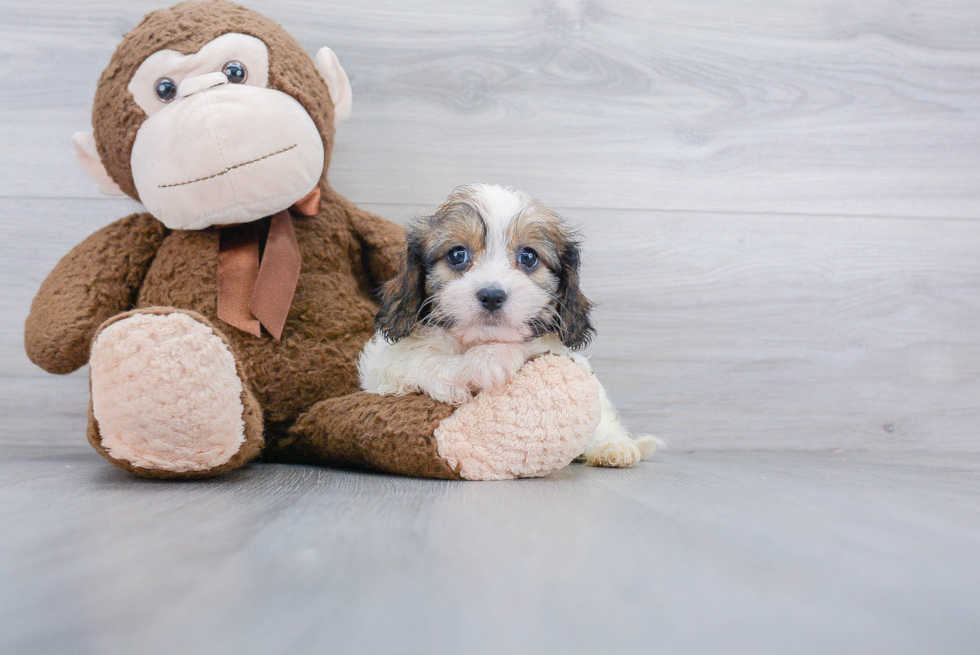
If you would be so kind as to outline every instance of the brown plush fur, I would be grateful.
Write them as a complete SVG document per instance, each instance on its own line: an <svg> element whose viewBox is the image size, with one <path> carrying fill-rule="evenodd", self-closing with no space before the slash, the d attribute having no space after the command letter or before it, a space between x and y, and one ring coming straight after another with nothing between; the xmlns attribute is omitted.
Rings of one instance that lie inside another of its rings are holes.
<svg viewBox="0 0 980 655"><path fill-rule="evenodd" d="M439 457L433 431L453 411L450 406L436 402L426 396L384 397L361 392L321 401L295 423L287 437L269 449L268 458L278 459L280 450L284 450L287 461L301 452L303 462L360 466L366 465L396 473L426 477L455 479L459 477L453 469ZM413 418L411 423L404 422L407 415ZM385 439L375 438L384 433Z"/></svg>
<svg viewBox="0 0 980 655"><path fill-rule="evenodd" d="M119 220L97 231L65 255L43 282L34 300L26 323L25 342L27 353L33 362L48 372L60 374L70 373L88 362L92 340L98 326L111 317L134 306L137 293L158 249L171 232L149 214L135 214Z"/></svg>
<svg viewBox="0 0 980 655"><path fill-rule="evenodd" d="M175 307L210 326L232 347L245 388L247 446L227 464L204 473L164 474L111 459L102 447L95 418L90 419L89 437L96 449L116 464L145 477L198 477L236 468L256 456L262 445L262 418L289 432L270 443L269 454L279 460L371 466L398 473L447 478L459 477L437 454L432 430L453 410L428 398L393 399L357 393L356 357L373 332L376 288L394 274L404 241L403 229L357 208L329 187L325 168L320 183L322 198L320 214L293 221L304 264L281 341L251 335L223 323L216 316L218 230L170 231L147 213L128 216L98 231L71 251L41 285L27 322L25 342L30 359L49 372L68 373L85 364L99 325L131 310L169 313ZM322 135L327 165L333 141L333 109L328 89L307 54L281 27L265 17L222 0L184 3L149 14L122 42L100 80L92 116L98 148L109 175L130 195L137 198L129 163L135 135L145 117L125 87L145 57L166 47L189 55L221 34L238 31L262 39L269 47L269 86L290 94L306 108Z"/></svg>

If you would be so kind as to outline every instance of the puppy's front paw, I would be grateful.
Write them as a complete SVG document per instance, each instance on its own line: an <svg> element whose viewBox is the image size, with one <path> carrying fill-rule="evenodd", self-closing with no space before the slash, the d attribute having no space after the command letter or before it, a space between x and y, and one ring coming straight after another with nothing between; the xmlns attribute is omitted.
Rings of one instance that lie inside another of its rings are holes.
<svg viewBox="0 0 980 655"><path fill-rule="evenodd" d="M441 380L435 380L426 384L423 390L426 394L438 401L457 406L464 404L472 399L472 394L468 388L455 383Z"/></svg>
<svg viewBox="0 0 980 655"><path fill-rule="evenodd" d="M590 466L624 468L631 467L640 461L642 457L641 449L631 440L619 440L600 445L594 449L587 450L585 454L586 464Z"/></svg>
<svg viewBox="0 0 980 655"><path fill-rule="evenodd" d="M474 392L485 391L492 393L499 393L522 367L526 360L526 352L520 344L495 343L473 347L463 355L463 360L458 372L456 381L460 386L465 386Z"/></svg>

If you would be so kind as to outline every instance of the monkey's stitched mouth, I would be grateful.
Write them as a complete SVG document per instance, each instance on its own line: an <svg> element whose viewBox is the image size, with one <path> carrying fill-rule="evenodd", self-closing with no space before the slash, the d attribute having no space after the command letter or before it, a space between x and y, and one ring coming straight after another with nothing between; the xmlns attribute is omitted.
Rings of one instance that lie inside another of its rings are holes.
<svg viewBox="0 0 980 655"><path fill-rule="evenodd" d="M296 148L298 144L294 144L287 147L260 157L228 167L217 173L207 176L188 181L163 185L158 185L158 188L169 188L192 184L198 182L216 178L217 177L225 175L231 171L269 158Z"/></svg>

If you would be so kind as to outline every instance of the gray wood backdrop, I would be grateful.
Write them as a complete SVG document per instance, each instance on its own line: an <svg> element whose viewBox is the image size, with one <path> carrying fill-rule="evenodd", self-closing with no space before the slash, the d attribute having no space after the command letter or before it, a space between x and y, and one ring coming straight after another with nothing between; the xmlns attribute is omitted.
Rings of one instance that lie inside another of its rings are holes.
<svg viewBox="0 0 980 655"><path fill-rule="evenodd" d="M883 449L980 450L980 4L974 0L610 1L314 2L247 2L282 23L311 52L326 44L336 50L354 85L354 116L339 129L331 176L334 187L364 207L399 222L433 208L458 183L484 181L513 184L565 212L586 233L586 289L601 305L592 362L630 423L687 449ZM101 197L73 161L71 132L89 127L94 83L122 34L160 1L57 0L0 2L0 272L4 284L0 301L0 442L6 447L75 447L84 441L87 372L55 378L30 365L22 350L22 323L38 285L60 256L92 230L135 209L135 202Z"/></svg>

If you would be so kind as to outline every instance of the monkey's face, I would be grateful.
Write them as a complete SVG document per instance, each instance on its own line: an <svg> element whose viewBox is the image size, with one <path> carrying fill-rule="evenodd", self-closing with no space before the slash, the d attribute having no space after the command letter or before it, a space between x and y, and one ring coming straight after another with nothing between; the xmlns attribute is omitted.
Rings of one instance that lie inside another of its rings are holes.
<svg viewBox="0 0 980 655"><path fill-rule="evenodd" d="M309 194L318 183L324 167L324 149L320 133L305 108L290 95L269 87L269 53L264 41L244 34L230 33L214 39L194 54L184 55L172 50L159 50L142 61L127 88L147 118L138 129L131 153L132 178L141 201L156 218L172 229L201 229L209 226L248 222L278 212Z"/></svg>
<svg viewBox="0 0 980 655"><path fill-rule="evenodd" d="M173 229L193 229L253 221L287 208L325 183L335 124L351 115L351 89L348 77L331 49L323 46L313 59L283 28L267 17L224 0L185 2L153 12L123 38L98 82L92 116L94 132L77 132L72 138L79 163L105 194L130 196L141 201L154 216Z"/></svg>

